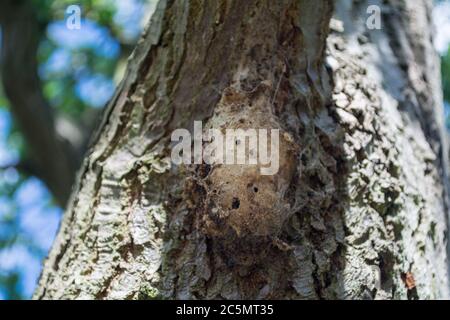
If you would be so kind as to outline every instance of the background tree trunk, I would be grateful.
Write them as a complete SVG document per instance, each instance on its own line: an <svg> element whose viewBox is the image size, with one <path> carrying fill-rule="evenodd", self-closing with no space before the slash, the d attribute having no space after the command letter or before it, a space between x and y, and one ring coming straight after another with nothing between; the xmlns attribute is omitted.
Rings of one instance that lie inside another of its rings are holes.
<svg viewBox="0 0 450 320"><path fill-rule="evenodd" d="M447 261L447 165L444 135L438 59L431 42L430 1L291 1L201 1L161 0L149 26L131 58L124 80L108 107L80 174L73 196L34 297L38 299L219 298L281 298L290 299L345 298L445 298L449 296ZM192 128L193 120L201 120L208 126L281 129L280 170L275 176L260 176L247 166L174 166L170 164L170 135L175 128ZM367 30L366 23L368 4L379 4L383 13L381 30Z"/></svg>
<svg viewBox="0 0 450 320"><path fill-rule="evenodd" d="M46 29L38 19L37 14L30 1L22 1L6 0L0 2L0 25L2 32L0 51L0 59L1 65L0 74L5 93L11 105L10 109L31 152L15 166L28 174L37 176L45 182L59 204L65 206L70 196L71 190L77 169L81 163L83 151L83 132L69 121L56 114L43 94L41 79L38 74L38 64L37 55L40 39L40 34Z"/></svg>

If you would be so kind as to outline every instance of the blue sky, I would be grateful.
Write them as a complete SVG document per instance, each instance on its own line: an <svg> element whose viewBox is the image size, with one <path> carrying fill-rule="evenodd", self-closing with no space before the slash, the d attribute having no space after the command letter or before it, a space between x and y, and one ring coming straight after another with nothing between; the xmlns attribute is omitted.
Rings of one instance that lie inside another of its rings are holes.
<svg viewBox="0 0 450 320"><path fill-rule="evenodd" d="M440 54L446 54L450 41L450 1L442 1L436 5L433 11L433 19L435 26L436 31L434 40L435 42L435 46L437 50Z"/></svg>

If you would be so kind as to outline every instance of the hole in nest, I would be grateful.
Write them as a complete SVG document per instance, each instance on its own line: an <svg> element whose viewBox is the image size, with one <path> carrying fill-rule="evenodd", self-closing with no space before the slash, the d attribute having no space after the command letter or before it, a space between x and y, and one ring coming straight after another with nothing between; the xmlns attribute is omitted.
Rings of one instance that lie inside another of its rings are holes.
<svg viewBox="0 0 450 320"><path fill-rule="evenodd" d="M232 203L232 209L238 209L240 206L240 200L238 198L234 197L233 196Z"/></svg>
<svg viewBox="0 0 450 320"><path fill-rule="evenodd" d="M260 190L256 187L253 187L253 191L256 193Z"/></svg>

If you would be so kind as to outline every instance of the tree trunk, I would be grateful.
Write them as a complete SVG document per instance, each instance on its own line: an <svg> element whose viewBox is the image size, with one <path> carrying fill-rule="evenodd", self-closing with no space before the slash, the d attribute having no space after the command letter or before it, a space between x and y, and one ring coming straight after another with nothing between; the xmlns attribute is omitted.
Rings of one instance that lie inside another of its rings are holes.
<svg viewBox="0 0 450 320"><path fill-rule="evenodd" d="M156 12L130 60L127 74L108 108L82 169L58 236L47 260L34 299L132 299L136 298L233 299L249 298L264 299L340 299L449 298L447 259L447 163L444 136L438 59L431 42L430 1L311 1L307 0L265 1L256 0L240 1L160 0ZM205 127L280 129L280 169L274 176L262 176L249 165L194 165L176 166L171 163L171 132L178 128L192 129L194 120L203 121ZM377 3L382 9L381 30L370 30L366 27L367 7Z"/></svg>

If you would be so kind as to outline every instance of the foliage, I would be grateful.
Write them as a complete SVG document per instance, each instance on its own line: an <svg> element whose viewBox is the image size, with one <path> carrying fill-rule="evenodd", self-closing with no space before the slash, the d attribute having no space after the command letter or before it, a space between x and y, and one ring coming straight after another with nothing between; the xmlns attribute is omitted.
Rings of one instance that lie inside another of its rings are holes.
<svg viewBox="0 0 450 320"><path fill-rule="evenodd" d="M442 80L443 92L444 100L446 103L446 108L448 108L448 103L450 103L450 49L449 49L446 54L442 56L441 61L441 68ZM446 124L447 122L447 126L450 130L450 119L449 115L447 115ZM447 112L448 114L448 109Z"/></svg>

